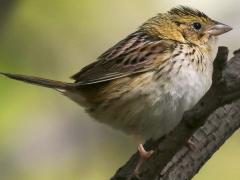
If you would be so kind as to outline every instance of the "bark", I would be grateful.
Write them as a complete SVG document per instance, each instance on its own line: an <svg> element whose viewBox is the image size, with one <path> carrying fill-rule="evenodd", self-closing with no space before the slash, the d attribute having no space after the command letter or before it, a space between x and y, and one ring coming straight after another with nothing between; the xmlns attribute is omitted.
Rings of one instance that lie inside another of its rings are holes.
<svg viewBox="0 0 240 180"><path fill-rule="evenodd" d="M184 180L191 179L207 161L240 126L240 99L240 50L234 52L234 57L227 61L228 51L227 47L219 47L217 56L214 62L213 83L210 89L201 100L197 103L195 107L185 113L179 125L171 132L167 135L156 141L148 140L145 145L145 148L149 150L154 150L154 153L149 160L146 161L141 168L138 176L134 176L133 172L139 159L138 153L134 154L125 165L121 167L111 179L114 180L131 180L135 179L144 180Z"/></svg>

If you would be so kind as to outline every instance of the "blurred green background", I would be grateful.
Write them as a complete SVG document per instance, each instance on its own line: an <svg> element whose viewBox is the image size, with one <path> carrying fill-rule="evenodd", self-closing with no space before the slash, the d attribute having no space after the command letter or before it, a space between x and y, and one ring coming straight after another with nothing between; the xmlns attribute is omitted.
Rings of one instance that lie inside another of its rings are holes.
<svg viewBox="0 0 240 180"><path fill-rule="evenodd" d="M104 51L133 31L144 21L160 12L164 12L174 6L181 5L188 5L200 9L214 19L232 26L234 30L221 37L220 45L228 46L232 51L240 47L239 0L231 0L219 2L218 0L187 1L149 0L124 0L118 1L106 0L7 0L1 0L0 5L0 71L33 75L55 79L69 81L68 77L78 71L84 66L93 61ZM100 180L109 179L114 173L136 150L136 143L131 138L109 128L92 120L86 114L82 108L54 91L17 82L0 77L0 180L77 180L81 179L88 180ZM239 154L240 148L240 136L237 132L207 163L194 180L223 180L227 179L240 180L240 158Z"/></svg>

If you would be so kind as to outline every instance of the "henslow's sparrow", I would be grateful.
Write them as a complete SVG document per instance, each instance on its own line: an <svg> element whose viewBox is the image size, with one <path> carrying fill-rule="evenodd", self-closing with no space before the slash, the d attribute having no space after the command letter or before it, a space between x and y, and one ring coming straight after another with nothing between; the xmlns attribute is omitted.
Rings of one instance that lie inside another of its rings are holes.
<svg viewBox="0 0 240 180"><path fill-rule="evenodd" d="M161 13L147 21L134 32L101 55L95 62L87 66L72 77L75 81L74 83L67 83L44 79L36 77L19 75L6 73L1 73L10 78L54 89L86 108L87 112L98 121L109 125L116 129L139 136L145 139L152 138L159 138L174 128L179 122L184 112L193 106L204 94L209 88L212 81L213 61L216 51L216 37L231 30L233 28L213 20L203 13L195 9L181 6L173 9L166 13ZM140 145L140 152L144 152Z"/></svg>

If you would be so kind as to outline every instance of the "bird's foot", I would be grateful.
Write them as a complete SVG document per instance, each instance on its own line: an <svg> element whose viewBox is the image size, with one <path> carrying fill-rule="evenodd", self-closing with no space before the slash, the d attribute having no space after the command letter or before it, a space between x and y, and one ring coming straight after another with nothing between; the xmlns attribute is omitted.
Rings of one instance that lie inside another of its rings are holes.
<svg viewBox="0 0 240 180"><path fill-rule="evenodd" d="M137 176L139 175L139 171L142 165L145 161L151 157L154 152L153 150L147 151L145 150L142 144L139 144L138 149L139 154L140 158L138 164L137 164L135 169L134 171L134 175Z"/></svg>

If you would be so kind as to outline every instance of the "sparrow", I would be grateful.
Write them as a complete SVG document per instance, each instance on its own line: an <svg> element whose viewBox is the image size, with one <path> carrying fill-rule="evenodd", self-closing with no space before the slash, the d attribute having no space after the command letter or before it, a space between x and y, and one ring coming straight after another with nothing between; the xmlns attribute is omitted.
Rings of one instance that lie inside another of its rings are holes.
<svg viewBox="0 0 240 180"><path fill-rule="evenodd" d="M140 138L144 140L149 139L157 139L168 133L179 123L184 112L194 106L206 92L210 88L212 81L213 61L216 54L217 44L217 37L233 29L229 26L221 23L210 18L199 10L184 6L178 6L165 13L161 13L143 23L137 30L115 45L100 56L96 61L85 67L79 72L72 76L74 83L69 83L45 79L37 77L6 73L0 73L12 79L14 79L56 90L85 108L87 112L96 120L126 133ZM143 158L151 156L152 152L146 152L141 143L138 148L140 154Z"/></svg>

